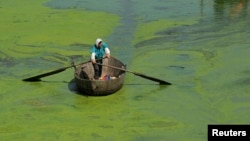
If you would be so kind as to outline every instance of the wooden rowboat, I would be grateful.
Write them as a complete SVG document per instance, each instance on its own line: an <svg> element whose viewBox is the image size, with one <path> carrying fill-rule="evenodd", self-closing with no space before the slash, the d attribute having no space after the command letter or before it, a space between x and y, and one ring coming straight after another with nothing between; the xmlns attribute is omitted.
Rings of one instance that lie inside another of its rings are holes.
<svg viewBox="0 0 250 141"><path fill-rule="evenodd" d="M172 84L164 80L159 79L154 77L145 75L141 73L126 70L126 66L119 60L113 57L109 58L107 58L103 59L103 63L102 64L98 63L97 64L101 66L102 66L102 74L101 78L108 75L111 79L107 80L95 80L94 77L94 69L91 61L89 61L79 64L76 65L73 63L69 66L61 68L45 73L41 74L31 77L23 79L23 81L35 82L40 81L41 81L41 78L55 74L59 73L66 70L66 69L74 67L75 69L74 79L76 83L75 83L79 91L86 95L106 95L111 94L117 91L122 87L125 75L125 72L133 73L133 74L152 81L157 82L161 85L172 85Z"/></svg>
<svg viewBox="0 0 250 141"><path fill-rule="evenodd" d="M125 76L125 71L109 67L103 66L102 67L102 74L101 78L105 78L105 76L109 76L110 80L102 80L104 79L99 80L95 80L94 77L94 69L91 61L76 68L75 69L75 73L74 75L77 88L82 94L87 95L99 96L108 95L113 93L119 90L123 85L124 80ZM125 64L124 64L119 60L113 57L109 57L111 58L107 58L103 59L103 64L125 69Z"/></svg>

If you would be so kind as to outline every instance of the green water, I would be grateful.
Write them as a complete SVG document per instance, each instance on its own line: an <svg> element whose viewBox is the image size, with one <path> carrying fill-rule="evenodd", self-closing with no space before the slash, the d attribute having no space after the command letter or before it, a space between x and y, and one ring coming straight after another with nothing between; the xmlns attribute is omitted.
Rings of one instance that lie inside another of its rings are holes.
<svg viewBox="0 0 250 141"><path fill-rule="evenodd" d="M249 26L250 2L246 0L241 1L233 0L196 1L196 0L185 1L180 0L168 1L157 0L153 2L148 0L136 1L108 0L101 4L97 1L71 0L25 0L21 1L5 0L0 0L0 10L1 14L0 27L0 105L0 140L6 141L15 140L46 140L50 141L59 140L96 140L105 141L115 140L144 141L160 140L191 141L207 141L207 124L249 124L250 106L250 91L249 87L250 81L250 63L249 58L250 30ZM58 74L43 78L41 82L23 82L22 79L67 66L73 61L77 63L88 60L90 47L98 37L103 38L110 46L112 54L126 63L128 69L171 82L172 86L163 86L127 72L124 84L121 90L112 95L101 97L88 97L76 93L72 82L74 69L69 69Z"/></svg>

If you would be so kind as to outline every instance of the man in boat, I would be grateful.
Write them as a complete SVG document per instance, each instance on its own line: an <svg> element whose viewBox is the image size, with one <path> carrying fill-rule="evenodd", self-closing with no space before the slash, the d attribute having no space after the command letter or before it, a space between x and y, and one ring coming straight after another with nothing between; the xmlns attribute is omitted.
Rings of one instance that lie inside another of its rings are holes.
<svg viewBox="0 0 250 141"><path fill-rule="evenodd" d="M110 56L110 51L108 45L99 38L97 38L96 41L96 43L92 46L91 51L91 59L94 69L94 79L99 79L101 77L102 67L102 66L95 63L99 63L102 64L102 58L105 57L109 58Z"/></svg>

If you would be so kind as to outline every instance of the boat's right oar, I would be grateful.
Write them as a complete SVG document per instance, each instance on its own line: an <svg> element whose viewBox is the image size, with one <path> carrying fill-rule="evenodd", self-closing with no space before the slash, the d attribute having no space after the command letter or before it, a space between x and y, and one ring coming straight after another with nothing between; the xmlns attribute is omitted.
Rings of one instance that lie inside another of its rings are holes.
<svg viewBox="0 0 250 141"><path fill-rule="evenodd" d="M168 82L160 79L149 76L136 72L131 71L121 68L113 66L101 64L100 63L96 63L96 64L112 68L124 71L131 73L132 73L143 78L151 80L157 82L159 82L159 84L164 85L170 85L172 84Z"/></svg>

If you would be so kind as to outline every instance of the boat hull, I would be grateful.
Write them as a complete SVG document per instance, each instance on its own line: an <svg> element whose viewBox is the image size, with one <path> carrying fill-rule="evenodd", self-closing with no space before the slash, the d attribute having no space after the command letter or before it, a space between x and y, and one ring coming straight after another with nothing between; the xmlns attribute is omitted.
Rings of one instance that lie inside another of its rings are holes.
<svg viewBox="0 0 250 141"><path fill-rule="evenodd" d="M125 76L125 71L120 70L112 68L106 66L102 66L102 74L101 78L102 78L107 75L108 75L112 78L109 80L95 80L94 77L94 70L93 66L91 62L90 62L80 66L75 69L75 73L74 75L77 88L82 94L86 95L99 96L108 95L114 93L120 89L122 88ZM125 68L125 64L124 64L119 60L113 57L109 58L107 58L103 59L103 64L106 65L113 66L126 69Z"/></svg>

